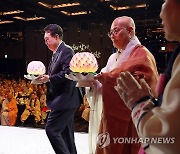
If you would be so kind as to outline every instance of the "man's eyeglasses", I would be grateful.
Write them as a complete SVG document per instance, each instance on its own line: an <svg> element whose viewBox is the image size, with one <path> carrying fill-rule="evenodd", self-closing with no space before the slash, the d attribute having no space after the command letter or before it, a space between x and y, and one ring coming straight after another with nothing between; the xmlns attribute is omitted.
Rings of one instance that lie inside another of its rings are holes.
<svg viewBox="0 0 180 154"><path fill-rule="evenodd" d="M126 29L124 28L118 28L114 29L107 33L107 35L111 38L112 35L117 35L119 31L123 30L121 29Z"/></svg>

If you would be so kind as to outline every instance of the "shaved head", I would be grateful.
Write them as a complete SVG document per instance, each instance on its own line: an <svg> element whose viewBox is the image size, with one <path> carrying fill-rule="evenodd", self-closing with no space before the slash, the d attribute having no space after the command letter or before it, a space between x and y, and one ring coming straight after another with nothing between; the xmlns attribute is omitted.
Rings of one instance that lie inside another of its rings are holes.
<svg viewBox="0 0 180 154"><path fill-rule="evenodd" d="M112 24L115 24L120 27L125 27L126 28L131 27L132 28L133 36L135 35L135 25L134 21L131 17L125 16L121 16L123 17L119 17L114 20Z"/></svg>
<svg viewBox="0 0 180 154"><path fill-rule="evenodd" d="M133 38L135 35L135 25L134 20L130 17L126 16L123 16L116 18L112 23L110 31L108 36L111 38L114 48L115 47L120 50L122 49L124 50L129 42L130 42L131 38Z"/></svg>

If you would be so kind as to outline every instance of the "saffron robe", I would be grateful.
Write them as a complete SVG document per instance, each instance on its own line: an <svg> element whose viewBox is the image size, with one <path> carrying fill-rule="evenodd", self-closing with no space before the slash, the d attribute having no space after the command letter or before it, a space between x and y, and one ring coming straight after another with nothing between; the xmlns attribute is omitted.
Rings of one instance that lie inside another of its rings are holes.
<svg viewBox="0 0 180 154"><path fill-rule="evenodd" d="M153 56L145 47L140 45L136 45L126 61L125 61L117 68L108 73L102 73L99 79L101 81L102 85L103 106L103 110L101 122L100 126L99 135L109 133L110 142L111 143L107 144L106 140L98 142L96 150L96 154L137 154L140 148L140 144L132 144L118 143L118 141L114 142L116 138L138 138L134 125L131 118L131 113L119 96L117 92L113 87L117 85L115 81L121 72L128 71L139 78L144 78L152 89L155 95L155 86L157 82L158 76L155 60ZM107 146L101 146L104 144L101 142L106 142ZM126 86L131 86L130 84Z"/></svg>
<svg viewBox="0 0 180 154"><path fill-rule="evenodd" d="M16 122L18 110L17 106L17 102L15 98L13 98L7 105L9 112L8 111L9 120L9 124L10 126L14 126Z"/></svg>
<svg viewBox="0 0 180 154"><path fill-rule="evenodd" d="M1 115L2 113L1 118L1 125L3 125L14 126L16 122L17 116L18 111L17 104L16 100L14 98L10 101L7 100L9 99L6 99L3 101Z"/></svg>

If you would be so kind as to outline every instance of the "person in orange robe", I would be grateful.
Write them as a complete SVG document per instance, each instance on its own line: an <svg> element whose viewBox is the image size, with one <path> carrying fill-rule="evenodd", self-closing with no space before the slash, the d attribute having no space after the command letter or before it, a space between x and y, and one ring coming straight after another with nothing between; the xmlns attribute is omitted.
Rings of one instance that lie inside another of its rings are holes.
<svg viewBox="0 0 180 154"><path fill-rule="evenodd" d="M108 73L101 73L97 78L102 84L103 109L102 117L99 132L96 150L96 154L137 154L140 147L140 143L136 143L133 141L129 144L124 142L125 139L128 138L138 139L136 131L133 123L131 117L131 113L122 100L113 86L116 86L116 80L120 72L127 71L131 72L137 78L144 78L148 83L153 90L154 95L155 94L154 90L158 78L158 74L154 57L148 50L148 49L141 45L138 39L135 35L135 25L133 19L124 15L123 17L119 17L114 20L111 26L111 31L110 29L109 36L113 43L114 47L116 47L121 54L113 61L119 60L119 67L116 68Z"/></svg>
<svg viewBox="0 0 180 154"><path fill-rule="evenodd" d="M9 103L7 105L9 112L8 111L9 120L9 124L10 126L14 126L16 122L18 110L17 106L17 102L15 98L13 98L13 94L11 93L9 93L8 96Z"/></svg>
<svg viewBox="0 0 180 154"><path fill-rule="evenodd" d="M3 104L1 119L1 125L5 125L14 126L16 122L18 110L17 105L16 99L14 97L13 99L13 94L11 93L10 92L7 96L7 100L6 98L3 102Z"/></svg>

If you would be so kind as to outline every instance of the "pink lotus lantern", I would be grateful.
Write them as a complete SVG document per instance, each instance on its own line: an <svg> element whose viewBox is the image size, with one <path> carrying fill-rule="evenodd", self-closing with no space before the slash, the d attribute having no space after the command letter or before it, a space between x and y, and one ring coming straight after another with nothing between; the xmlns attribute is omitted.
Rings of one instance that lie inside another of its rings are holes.
<svg viewBox="0 0 180 154"><path fill-rule="evenodd" d="M45 66L44 65L41 61L32 61L28 64L27 69L27 73L30 74L37 75L41 75L45 74L46 70Z"/></svg>
<svg viewBox="0 0 180 154"><path fill-rule="evenodd" d="M44 65L41 61L32 61L28 64L27 69L27 71L28 75L24 75L24 77L30 80L32 80L32 83L37 84L39 83L35 83L35 79L36 79L41 75L45 74L46 70L45 66Z"/></svg>
<svg viewBox="0 0 180 154"><path fill-rule="evenodd" d="M67 78L78 82L76 86L81 87L87 87L91 86L91 83L94 78L95 73L98 69L98 65L97 61L95 57L92 53L86 52L79 52L81 53L76 53L72 58L70 62L70 69L72 72L68 75L66 75Z"/></svg>

